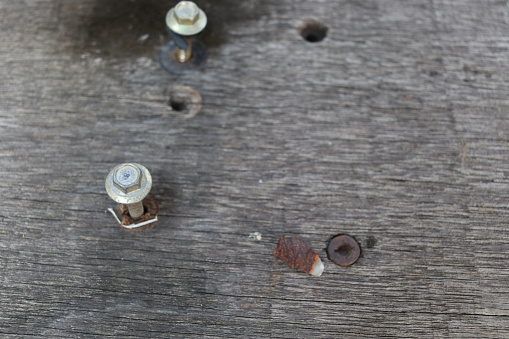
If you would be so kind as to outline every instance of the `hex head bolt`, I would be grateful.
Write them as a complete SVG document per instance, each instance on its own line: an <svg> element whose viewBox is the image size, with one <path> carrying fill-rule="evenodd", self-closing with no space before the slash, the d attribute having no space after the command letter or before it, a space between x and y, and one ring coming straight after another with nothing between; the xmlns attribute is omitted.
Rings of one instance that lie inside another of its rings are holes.
<svg viewBox="0 0 509 339"><path fill-rule="evenodd" d="M194 2L188 1L180 1L174 8L170 9L166 16L166 24L172 38L170 42L163 47L161 55L161 63L164 68L173 73L181 74L200 67L204 62L206 58L206 51L204 45L197 41L193 41L192 37L201 32L205 27L207 23L207 16Z"/></svg>
<svg viewBox="0 0 509 339"><path fill-rule="evenodd" d="M117 166L109 173L106 179L105 187L108 194L115 202L126 205L130 215L133 220L138 220L144 213L144 209L142 201L148 194L152 186L152 179L148 170L142 165L134 163L125 163Z"/></svg>

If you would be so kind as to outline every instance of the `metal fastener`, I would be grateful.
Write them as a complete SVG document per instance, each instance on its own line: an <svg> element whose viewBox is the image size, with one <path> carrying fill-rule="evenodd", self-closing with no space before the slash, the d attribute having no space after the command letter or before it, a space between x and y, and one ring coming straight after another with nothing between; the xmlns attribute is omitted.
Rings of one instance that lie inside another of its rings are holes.
<svg viewBox="0 0 509 339"><path fill-rule="evenodd" d="M161 50L161 56L160 60L163 67L173 73L180 74L195 70L203 65L206 59L206 49L204 45L193 37L202 31L207 26L207 15L194 2L188 1L180 1L174 8L170 9L166 16L166 24L172 38Z"/></svg>
<svg viewBox="0 0 509 339"><path fill-rule="evenodd" d="M188 1L181 1L167 13L166 20L167 27L173 32L181 36L189 36L198 34L204 29L207 23L207 19L206 15L194 2ZM183 41L188 44L184 49L180 48L179 44L177 41L176 55L179 62L184 63L190 60L192 55L192 40L188 39Z"/></svg>
<svg viewBox="0 0 509 339"><path fill-rule="evenodd" d="M148 170L142 165L134 163L125 163L117 166L109 173L106 179L105 186L108 196L118 203L126 205L129 211L129 214L133 220L139 219L144 213L144 209L142 201L148 194L152 186L152 179Z"/></svg>
<svg viewBox="0 0 509 339"><path fill-rule="evenodd" d="M188 1L181 1L173 8L168 11L166 18L166 24L171 31L182 36L191 36L200 33L205 27L207 23L207 16L194 2Z"/></svg>
<svg viewBox="0 0 509 339"><path fill-rule="evenodd" d="M335 237L331 239L327 248L327 252L329 257L332 261L338 265L343 266L348 266L354 264L358 259L360 255L361 251L359 245L355 239L348 235L341 235Z"/></svg>

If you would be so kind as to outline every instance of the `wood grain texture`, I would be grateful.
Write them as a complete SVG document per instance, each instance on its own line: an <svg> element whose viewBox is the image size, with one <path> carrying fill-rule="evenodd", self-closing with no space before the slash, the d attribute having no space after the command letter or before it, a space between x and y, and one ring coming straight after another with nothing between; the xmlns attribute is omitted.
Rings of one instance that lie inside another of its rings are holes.
<svg viewBox="0 0 509 339"><path fill-rule="evenodd" d="M209 47L209 61L204 71L179 77L164 72L157 62L158 49L165 43L164 14L176 1L142 0L41 0L0 1L0 33L0 163L4 178L0 183L0 337L81 338L92 337L157 338L328 338L332 337L477 338L509 338L509 212L508 208L509 140L509 30L507 2L500 0L364 0L198 1L210 18L202 39ZM104 191L104 179L112 167L125 161L143 163L151 172L161 212L159 224L147 234L124 233L105 210L113 204ZM324 261L326 270L320 279L292 270L272 255L280 234L309 241ZM330 263L324 250L329 237L342 233L353 235L361 244L363 254L355 265L345 268ZM203 109L189 120L166 104L173 86L190 86L202 95ZM300 27L310 18L329 26L327 37L320 43L307 43L299 34ZM247 237L254 231L263 233L261 242Z"/></svg>

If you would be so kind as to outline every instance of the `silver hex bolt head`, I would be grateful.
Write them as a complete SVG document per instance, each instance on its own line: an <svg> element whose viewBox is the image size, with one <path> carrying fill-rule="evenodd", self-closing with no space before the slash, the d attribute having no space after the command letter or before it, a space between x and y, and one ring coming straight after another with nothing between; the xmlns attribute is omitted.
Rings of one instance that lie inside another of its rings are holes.
<svg viewBox="0 0 509 339"><path fill-rule="evenodd" d="M125 194L128 194L140 189L142 184L142 177L141 170L137 167L131 164L124 164L123 166L117 167L113 176L113 182L114 186Z"/></svg>
<svg viewBox="0 0 509 339"><path fill-rule="evenodd" d="M167 13L166 19L166 23L169 29L178 34L184 36L195 35L202 31L205 27L207 23L207 16L194 2L188 1L181 1Z"/></svg>
<svg viewBox="0 0 509 339"><path fill-rule="evenodd" d="M111 198L118 203L130 205L141 201L149 194L152 184L152 179L150 174L146 168L140 164L130 163L126 163L116 166L108 175L105 184L106 191Z"/></svg>

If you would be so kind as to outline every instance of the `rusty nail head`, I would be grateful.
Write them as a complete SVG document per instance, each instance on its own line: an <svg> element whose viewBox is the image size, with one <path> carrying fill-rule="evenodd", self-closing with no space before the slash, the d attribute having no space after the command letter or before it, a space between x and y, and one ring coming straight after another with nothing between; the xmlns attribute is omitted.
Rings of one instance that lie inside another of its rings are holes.
<svg viewBox="0 0 509 339"><path fill-rule="evenodd" d="M335 237L331 239L327 248L327 252L329 257L332 261L338 265L343 266L348 266L354 264L358 259L360 255L361 250L359 245L355 239L348 235L341 235Z"/></svg>

